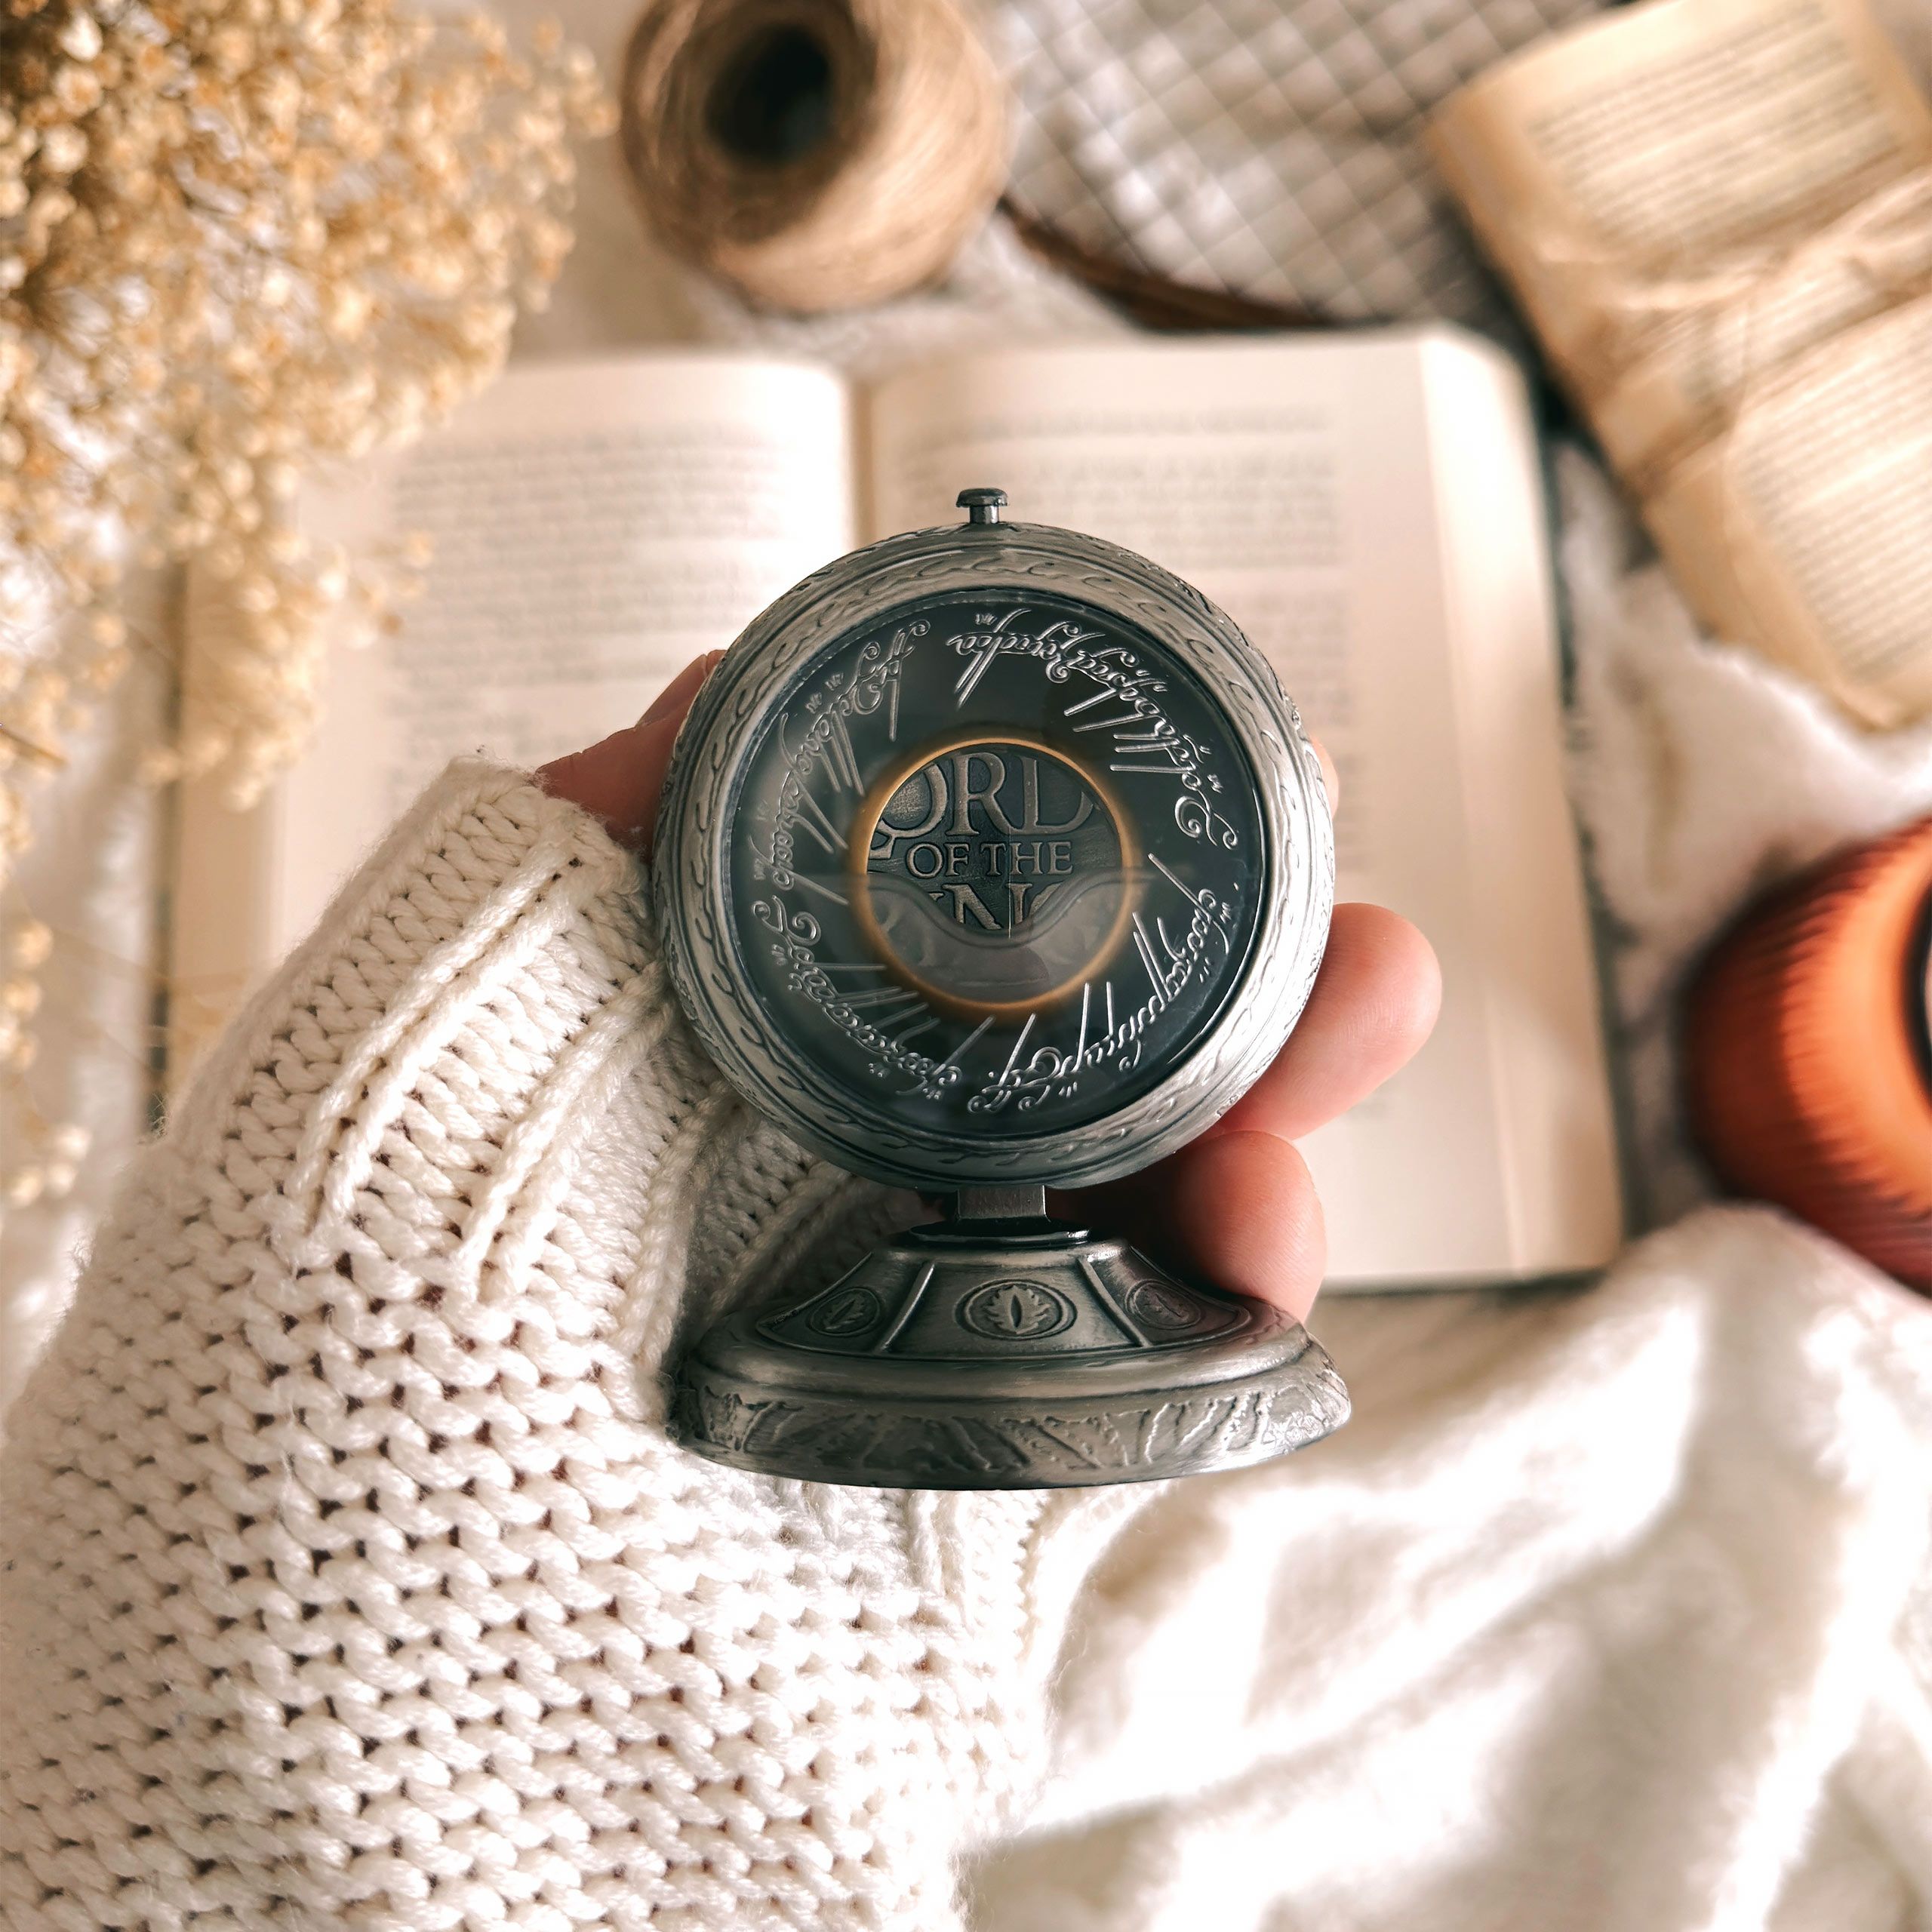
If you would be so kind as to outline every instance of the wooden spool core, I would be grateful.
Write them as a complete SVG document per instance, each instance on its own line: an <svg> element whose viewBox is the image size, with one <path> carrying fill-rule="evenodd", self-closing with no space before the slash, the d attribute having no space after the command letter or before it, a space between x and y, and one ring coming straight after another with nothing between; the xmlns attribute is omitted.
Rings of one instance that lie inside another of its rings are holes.
<svg viewBox="0 0 1932 1932"><path fill-rule="evenodd" d="M883 300L939 275L992 207L1006 173L1007 141L1004 93L988 55L951 0L655 0L639 20L626 53L620 140L648 218L670 249L766 304L807 312Z"/></svg>

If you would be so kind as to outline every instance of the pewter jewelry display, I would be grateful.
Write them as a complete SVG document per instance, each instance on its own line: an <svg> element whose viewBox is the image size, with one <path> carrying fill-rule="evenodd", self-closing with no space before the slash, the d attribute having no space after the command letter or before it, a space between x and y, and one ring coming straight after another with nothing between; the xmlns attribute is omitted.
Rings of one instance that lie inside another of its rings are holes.
<svg viewBox="0 0 1932 1932"><path fill-rule="evenodd" d="M1333 895L1332 831L1316 760L1271 669L1227 617L1189 586L1130 551L1064 530L1002 522L1003 491L967 490L968 523L887 539L818 571L754 620L706 682L677 742L659 823L654 890L672 981L703 1044L746 1100L828 1159L883 1181L951 1197L944 1221L903 1232L829 1287L729 1316L700 1337L678 1367L671 1428L687 1447L731 1466L831 1482L962 1489L1067 1486L1163 1478L1259 1462L1319 1438L1346 1419L1346 1391L1302 1327L1262 1304L1175 1278L1120 1239L1048 1217L1044 1191L1115 1180L1171 1153L1216 1120L1266 1069L1299 1017L1321 958Z"/></svg>

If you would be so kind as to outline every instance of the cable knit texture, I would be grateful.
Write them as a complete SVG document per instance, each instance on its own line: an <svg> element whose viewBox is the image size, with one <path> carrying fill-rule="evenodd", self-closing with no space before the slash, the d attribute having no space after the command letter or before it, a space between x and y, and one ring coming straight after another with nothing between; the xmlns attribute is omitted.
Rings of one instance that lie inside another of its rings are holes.
<svg viewBox="0 0 1932 1932"><path fill-rule="evenodd" d="M1295 1457L1186 1483L1030 1497L838 1490L728 1472L667 1443L658 1369L684 1325L854 1255L908 1205L807 1158L721 1088L667 1000L632 865L588 819L506 771L466 764L434 787L220 1051L170 1132L136 1169L63 1330L11 1415L0 1506L0 1924L9 1932L666 1928L687 1932L1875 1932L1932 1921L1932 1312L1841 1254L1762 1211L1709 1211L1632 1250L1592 1292L1342 1299L1321 1320L1356 1399L1350 1427Z"/></svg>
<svg viewBox="0 0 1932 1932"><path fill-rule="evenodd" d="M774 1267L813 1250L830 1266L891 1220L890 1198L814 1161L743 1109L686 1036L641 907L641 872L590 819L512 771L467 761L431 789L235 1030L133 1177L59 1337L15 1411L5 1469L0 1720L0 1912L10 1932L110 1927L942 1926L953 1923L952 1855L992 1825L1037 1770L1045 1663L1032 1535L1048 1508L1038 1497L839 1490L730 1472L681 1453L662 1433L660 1366L677 1326L769 1285Z"/></svg>

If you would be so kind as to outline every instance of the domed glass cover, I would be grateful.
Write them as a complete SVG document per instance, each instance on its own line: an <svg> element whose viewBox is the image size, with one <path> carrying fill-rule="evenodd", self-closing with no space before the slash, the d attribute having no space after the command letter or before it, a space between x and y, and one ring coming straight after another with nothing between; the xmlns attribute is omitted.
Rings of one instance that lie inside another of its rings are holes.
<svg viewBox="0 0 1932 1932"><path fill-rule="evenodd" d="M749 747L729 804L724 894L743 980L773 1029L854 1103L914 1129L994 1139L1077 1128L1103 1118L1156 1086L1198 1043L1240 984L1269 881L1254 776L1226 715L1198 678L1151 636L1070 596L948 594L894 606L806 659Z"/></svg>

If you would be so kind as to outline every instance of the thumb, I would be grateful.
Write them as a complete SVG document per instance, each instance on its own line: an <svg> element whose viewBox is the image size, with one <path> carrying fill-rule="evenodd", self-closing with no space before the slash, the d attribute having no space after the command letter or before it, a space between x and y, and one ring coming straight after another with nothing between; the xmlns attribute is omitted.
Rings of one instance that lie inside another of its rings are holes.
<svg viewBox="0 0 1932 1932"><path fill-rule="evenodd" d="M601 819L617 841L648 857L664 779L678 731L704 681L724 654L712 651L692 661L663 689L640 721L589 747L546 764L536 774L539 785L552 795L576 804Z"/></svg>

